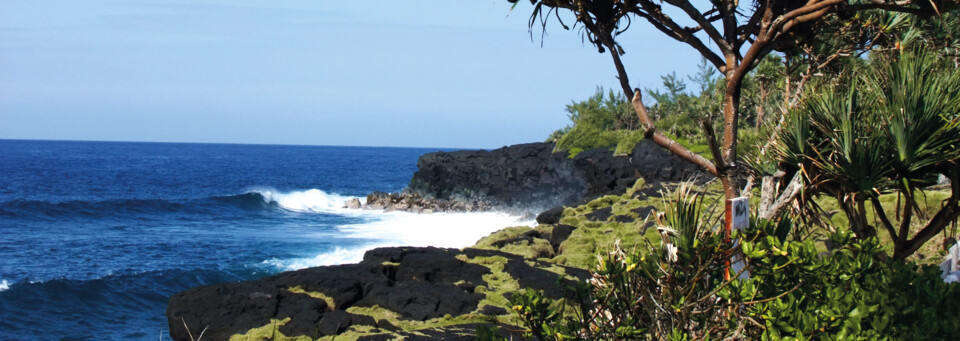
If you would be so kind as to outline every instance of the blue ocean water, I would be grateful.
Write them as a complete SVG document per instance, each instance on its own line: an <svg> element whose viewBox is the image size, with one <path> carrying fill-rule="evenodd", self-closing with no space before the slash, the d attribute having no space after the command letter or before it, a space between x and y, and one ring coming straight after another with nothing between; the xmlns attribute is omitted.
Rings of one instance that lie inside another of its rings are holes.
<svg viewBox="0 0 960 341"><path fill-rule="evenodd" d="M423 215L348 210L341 208L346 199L376 191L398 191L407 185L420 155L438 149L199 144L35 141L0 140L0 340L58 339L65 340L168 340L165 308L170 294L198 285L252 279L292 269L358 260L364 250L380 245L449 244L436 246L465 246L478 237L511 223L512 217L492 216ZM466 220L477 226L470 233L444 234Z"/></svg>

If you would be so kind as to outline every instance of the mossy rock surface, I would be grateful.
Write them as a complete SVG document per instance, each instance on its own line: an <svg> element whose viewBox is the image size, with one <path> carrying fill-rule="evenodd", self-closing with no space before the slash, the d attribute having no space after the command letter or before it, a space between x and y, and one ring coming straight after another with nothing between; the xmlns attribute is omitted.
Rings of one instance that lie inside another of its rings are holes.
<svg viewBox="0 0 960 341"><path fill-rule="evenodd" d="M226 340L307 340L330 339L344 340L383 337L387 339L439 337L445 339L456 339L469 336L478 324L513 324L507 297L522 287L532 287L554 291L560 274L584 278L587 272L557 267L551 263L503 251L468 248L463 250L430 248L382 248L369 251L360 264L312 268L285 273L255 281L219 284L195 288L178 294L171 298L168 316L171 326L171 335L176 340L188 340L206 328L203 339ZM543 245L552 250L547 241L540 239L531 245Z"/></svg>

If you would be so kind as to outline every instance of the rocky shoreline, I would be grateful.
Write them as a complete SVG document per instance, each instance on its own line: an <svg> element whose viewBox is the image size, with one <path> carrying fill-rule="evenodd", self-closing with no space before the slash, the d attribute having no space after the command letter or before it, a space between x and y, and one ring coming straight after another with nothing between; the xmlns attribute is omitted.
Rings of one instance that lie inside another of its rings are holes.
<svg viewBox="0 0 960 341"><path fill-rule="evenodd" d="M369 250L360 263L302 269L248 282L214 284L189 289L171 296L166 314L173 340L190 340L205 330L203 340L344 339L377 340L438 338L472 340L478 325L492 325L510 318L510 294L522 288L534 288L555 299L563 294L557 283L584 280L589 274L586 270L542 261L562 252L564 241L581 226L559 224L565 206L576 205L607 194L631 193L626 196L644 195L632 187L640 177L646 181L645 191L657 190L660 183L681 181L697 175L697 168L644 140L629 156L615 156L603 149L585 151L573 159L552 152L553 144L539 143L510 146L491 151L464 151L423 154L409 188L401 193L372 192L363 203L358 197L345 203L347 208L425 213L440 212L508 211L528 214L543 211L536 219L541 225L535 229L527 227L506 228L478 242L473 248L453 249L395 247ZM639 212L614 216L609 208L589 214L588 221L641 217Z"/></svg>
<svg viewBox="0 0 960 341"><path fill-rule="evenodd" d="M552 208L579 204L604 195L622 193L640 178L651 184L686 180L701 174L699 168L662 149L649 141L641 141L629 155L617 156L607 149L595 149L581 152L574 158L567 157L565 153L553 153L553 143L533 143L508 146L489 151L482 150L428 153L420 157L417 170L405 191L397 193L374 192L367 196L364 205L358 197L345 203L344 208L392 211L407 211L416 213L498 211L520 214L535 214Z"/></svg>
<svg viewBox="0 0 960 341"><path fill-rule="evenodd" d="M367 335L360 340L407 339L427 339L432 338L472 340L473 326L490 323L489 316L510 314L507 310L491 303L505 299L495 286L506 277L518 279L523 286L545 290L550 297L559 298L561 291L555 286L560 274L532 266L519 256L494 250L421 248L398 247L369 250L359 264L318 267L289 272L250 282L227 283L194 288L172 295L167 312L173 340L189 340L205 329L204 339L227 340L234 335L248 336L256 341L257 329L265 327L272 335L303 336L313 339L359 331ZM586 278L586 271L574 268L561 268L570 278ZM411 332L409 325L435 324L439 327ZM489 264L500 265L495 270Z"/></svg>
<svg viewBox="0 0 960 341"><path fill-rule="evenodd" d="M426 197L414 192L405 191L398 193L373 192L366 197L365 203L362 203L359 198L354 198L346 202L343 207L351 209L381 210L386 212L399 211L404 211L416 213L453 212L481 212L494 210L494 206L487 202L473 200L469 201L438 199L430 197Z"/></svg>

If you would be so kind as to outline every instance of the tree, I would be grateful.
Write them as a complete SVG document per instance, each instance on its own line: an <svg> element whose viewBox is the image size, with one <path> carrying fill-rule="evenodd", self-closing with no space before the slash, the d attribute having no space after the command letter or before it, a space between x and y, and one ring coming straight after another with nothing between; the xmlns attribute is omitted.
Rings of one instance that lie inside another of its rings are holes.
<svg viewBox="0 0 960 341"><path fill-rule="evenodd" d="M879 57L852 82L822 89L801 108L802 115L791 115L773 150L774 158L786 172L798 174L802 172L808 180L807 196L823 194L836 199L852 230L861 238L875 236L880 226L887 232L893 244L893 258L903 259L913 254L925 243L960 217L960 105L960 74L953 72L954 64L931 53L911 53L887 57ZM941 200L929 200L921 188L936 182L940 173L950 180L950 196ZM883 205L881 195L895 196L897 201ZM936 213L926 217L923 206L931 206ZM876 217L876 227L870 224L870 216Z"/></svg>
<svg viewBox="0 0 960 341"><path fill-rule="evenodd" d="M645 129L645 137L683 158L696 164L720 178L726 198L733 198L739 195L739 172L737 150L738 125L741 117L741 93L745 76L774 51L784 50L810 38L814 27L832 14L841 21L853 13L868 10L882 10L910 13L925 17L937 14L946 7L956 5L956 0L760 0L742 4L737 0L714 0L708 1L672 0L529 0L534 7L530 20L531 28L538 22L545 26L551 16L562 10L571 11L575 17L574 28L579 27L586 39L601 52L610 51L624 95L633 93L631 103ZM621 58L625 52L617 40L636 19L646 21L662 33L693 48L718 70L724 79L722 118L723 128L722 141L717 140L712 119L704 119L702 123L713 160L709 160L695 153L658 131L643 102L641 92L631 86L625 64ZM682 13L686 21L675 20L669 13ZM557 19L565 29L570 29L557 14ZM518 0L507 0L516 6Z"/></svg>

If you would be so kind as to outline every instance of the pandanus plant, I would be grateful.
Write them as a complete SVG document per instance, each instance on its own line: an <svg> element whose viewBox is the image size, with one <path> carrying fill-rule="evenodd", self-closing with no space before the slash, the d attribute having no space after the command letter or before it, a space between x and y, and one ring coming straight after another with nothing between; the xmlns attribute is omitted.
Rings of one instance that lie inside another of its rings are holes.
<svg viewBox="0 0 960 341"><path fill-rule="evenodd" d="M875 236L880 228L888 234L894 246L893 257L901 260L913 254L925 243L944 230L960 216L960 73L934 55L921 52L907 52L885 61L876 61L849 84L829 87L810 94L806 103L787 122L774 151L774 158L787 173L801 172L808 184L804 198L822 194L836 198L854 233L861 238ZM950 179L949 195L932 216L925 216L921 203L925 195L923 188L934 183L940 174ZM897 199L893 208L884 208L880 196L885 194L895 195ZM815 201L805 200L808 205L815 206Z"/></svg>

